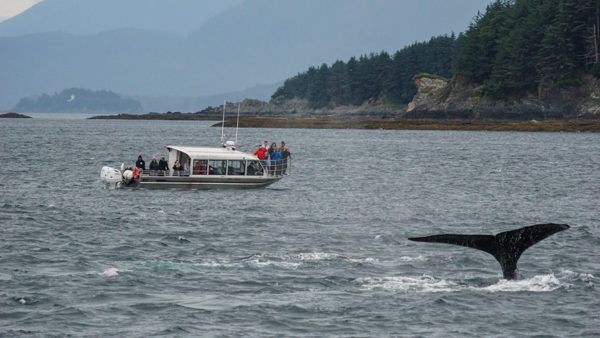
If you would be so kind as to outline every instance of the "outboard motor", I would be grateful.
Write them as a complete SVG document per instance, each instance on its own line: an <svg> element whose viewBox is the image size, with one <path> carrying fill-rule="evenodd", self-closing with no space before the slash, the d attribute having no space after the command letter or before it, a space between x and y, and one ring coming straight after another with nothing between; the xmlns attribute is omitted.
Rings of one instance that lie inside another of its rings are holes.
<svg viewBox="0 0 600 338"><path fill-rule="evenodd" d="M116 188L120 187L120 185L123 180L122 176L121 171L118 170L114 168L106 166L103 166L101 170L100 176L102 180L103 181L108 185L111 187Z"/></svg>

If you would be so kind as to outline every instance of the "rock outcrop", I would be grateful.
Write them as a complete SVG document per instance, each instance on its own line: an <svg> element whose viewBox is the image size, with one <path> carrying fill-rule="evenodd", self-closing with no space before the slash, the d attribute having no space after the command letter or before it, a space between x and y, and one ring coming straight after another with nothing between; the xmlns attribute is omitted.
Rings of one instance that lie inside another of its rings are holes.
<svg viewBox="0 0 600 338"><path fill-rule="evenodd" d="M600 81L592 76L584 76L581 86L561 89L539 87L537 94L528 93L518 97L500 100L493 99L482 95L482 88L475 85L463 77L456 76L450 81L430 74L422 74L414 77L418 92L410 103L405 118L441 118L526 120L535 119L570 119L577 118L600 119Z"/></svg>

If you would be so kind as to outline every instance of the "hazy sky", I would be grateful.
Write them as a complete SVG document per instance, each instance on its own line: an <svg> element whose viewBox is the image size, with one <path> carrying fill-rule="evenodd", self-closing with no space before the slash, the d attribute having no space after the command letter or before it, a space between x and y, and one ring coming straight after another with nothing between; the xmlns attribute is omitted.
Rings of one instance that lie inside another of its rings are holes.
<svg viewBox="0 0 600 338"><path fill-rule="evenodd" d="M12 17L22 12L42 0L0 0L0 22Z"/></svg>

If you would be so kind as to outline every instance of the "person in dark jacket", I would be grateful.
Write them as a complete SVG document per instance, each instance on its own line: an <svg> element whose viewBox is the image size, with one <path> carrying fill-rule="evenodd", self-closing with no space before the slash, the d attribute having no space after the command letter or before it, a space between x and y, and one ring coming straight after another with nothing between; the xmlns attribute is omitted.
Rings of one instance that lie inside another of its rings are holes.
<svg viewBox="0 0 600 338"><path fill-rule="evenodd" d="M144 170L146 169L145 165L145 161L143 159L141 155L140 156L139 154L138 159L135 164L136 167L142 170Z"/></svg>
<svg viewBox="0 0 600 338"><path fill-rule="evenodd" d="M150 163L149 165L150 175L154 176L155 174L156 176L156 171L159 170L159 165L157 160L155 159L157 158L153 158Z"/></svg>
<svg viewBox="0 0 600 338"><path fill-rule="evenodd" d="M291 154L288 147L287 146L283 140L281 143L280 151L282 159L282 174L286 174L289 160L291 159Z"/></svg>
<svg viewBox="0 0 600 338"><path fill-rule="evenodd" d="M168 166L168 162L165 159L164 157L161 157L158 164L159 168L158 168L160 177L161 176L164 176L166 173L167 175L169 170Z"/></svg>

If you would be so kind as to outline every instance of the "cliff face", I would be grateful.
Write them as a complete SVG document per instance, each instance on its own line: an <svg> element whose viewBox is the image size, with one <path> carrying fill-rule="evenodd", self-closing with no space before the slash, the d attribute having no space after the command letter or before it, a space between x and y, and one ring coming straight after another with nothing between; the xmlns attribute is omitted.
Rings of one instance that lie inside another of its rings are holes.
<svg viewBox="0 0 600 338"><path fill-rule="evenodd" d="M477 119L512 119L516 120L560 118L579 118L600 119L600 81L590 76L583 77L581 86L563 89L548 89L540 87L536 95L528 94L521 97L502 100L496 100L481 96L481 89L460 76L456 76L450 81L429 75L422 75L414 77L418 91L409 106L405 117L416 118L454 118Z"/></svg>

